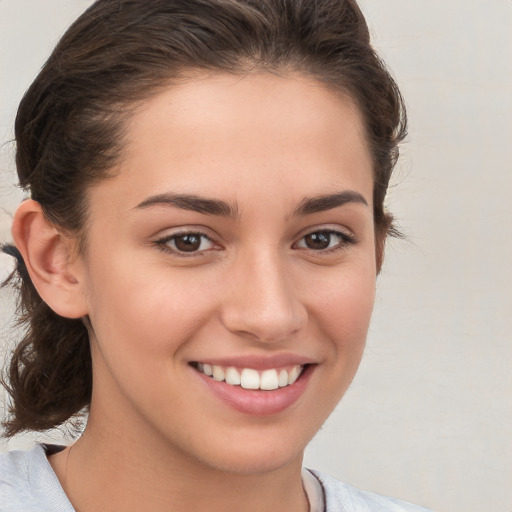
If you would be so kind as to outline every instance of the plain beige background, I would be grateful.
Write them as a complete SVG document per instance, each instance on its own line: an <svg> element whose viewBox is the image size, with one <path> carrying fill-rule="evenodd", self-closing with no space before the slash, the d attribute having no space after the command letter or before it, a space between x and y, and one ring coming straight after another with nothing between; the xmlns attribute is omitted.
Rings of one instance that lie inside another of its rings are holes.
<svg viewBox="0 0 512 512"><path fill-rule="evenodd" d="M372 29L374 42L396 76L409 106L410 137L403 149L388 202L409 240L390 243L383 273L379 278L376 308L363 363L350 391L307 450L306 465L328 472L357 486L421 503L441 512L512 512L512 224L512 0L360 0ZM64 29L89 4L91 0L0 0L0 138L3 143L0 159L0 240L9 241L10 215L22 197L14 186L13 146L9 144L16 105ZM13 298L5 290L0 293L0 351L7 352L15 337L9 327ZM30 446L34 437L24 437L0 442L1 450ZM12 264L9 257L0 257L0 278Z"/></svg>

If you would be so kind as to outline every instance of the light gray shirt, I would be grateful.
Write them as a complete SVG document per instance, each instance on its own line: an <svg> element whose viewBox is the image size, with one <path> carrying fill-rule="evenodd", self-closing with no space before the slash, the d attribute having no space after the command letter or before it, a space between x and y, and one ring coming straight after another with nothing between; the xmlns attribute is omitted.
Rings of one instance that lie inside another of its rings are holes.
<svg viewBox="0 0 512 512"><path fill-rule="evenodd" d="M75 512L47 459L45 445L36 445L31 451L14 451L0 455L0 512ZM429 512L428 510L403 501L359 490L336 480L329 476L314 471L304 470L303 481L310 503L311 512Z"/></svg>

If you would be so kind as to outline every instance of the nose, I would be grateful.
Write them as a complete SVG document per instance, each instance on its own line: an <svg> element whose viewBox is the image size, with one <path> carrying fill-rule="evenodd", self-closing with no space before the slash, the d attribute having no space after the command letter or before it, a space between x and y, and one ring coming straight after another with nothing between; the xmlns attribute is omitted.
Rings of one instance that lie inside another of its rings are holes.
<svg viewBox="0 0 512 512"><path fill-rule="evenodd" d="M229 280L222 306L221 319L225 327L232 332L260 342L269 343L285 341L303 328L307 321L307 310L296 291L296 284L287 269L286 262L281 260L278 255L270 254L263 254L259 252L252 257L242 258L230 272Z"/></svg>

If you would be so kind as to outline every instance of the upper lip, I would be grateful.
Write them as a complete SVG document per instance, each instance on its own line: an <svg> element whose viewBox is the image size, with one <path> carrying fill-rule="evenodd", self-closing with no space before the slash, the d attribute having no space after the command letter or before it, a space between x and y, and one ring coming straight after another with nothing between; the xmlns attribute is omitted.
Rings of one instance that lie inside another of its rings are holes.
<svg viewBox="0 0 512 512"><path fill-rule="evenodd" d="M225 367L249 368L257 370L264 370L278 368L286 366L314 364L316 362L309 357L293 354L285 354L265 355L246 355L217 358L208 358L194 360L193 362Z"/></svg>

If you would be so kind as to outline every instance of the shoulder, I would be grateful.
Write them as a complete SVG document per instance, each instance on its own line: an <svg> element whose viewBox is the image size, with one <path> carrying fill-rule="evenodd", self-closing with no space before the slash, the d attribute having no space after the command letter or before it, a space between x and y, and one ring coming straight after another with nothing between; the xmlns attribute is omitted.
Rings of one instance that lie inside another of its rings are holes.
<svg viewBox="0 0 512 512"><path fill-rule="evenodd" d="M9 511L17 512L22 511L24 507L30 506L32 500L29 479L30 452L16 451L0 454L0 512Z"/></svg>
<svg viewBox="0 0 512 512"><path fill-rule="evenodd" d="M0 512L38 512L50 511L74 512L63 491L47 459L45 449L42 445L36 445L31 451L12 451L0 455Z"/></svg>
<svg viewBox="0 0 512 512"><path fill-rule="evenodd" d="M401 500L380 495L358 489L345 483L339 481L328 475L315 471L311 471L320 482L324 490L326 506L326 512L432 512L427 509Z"/></svg>

